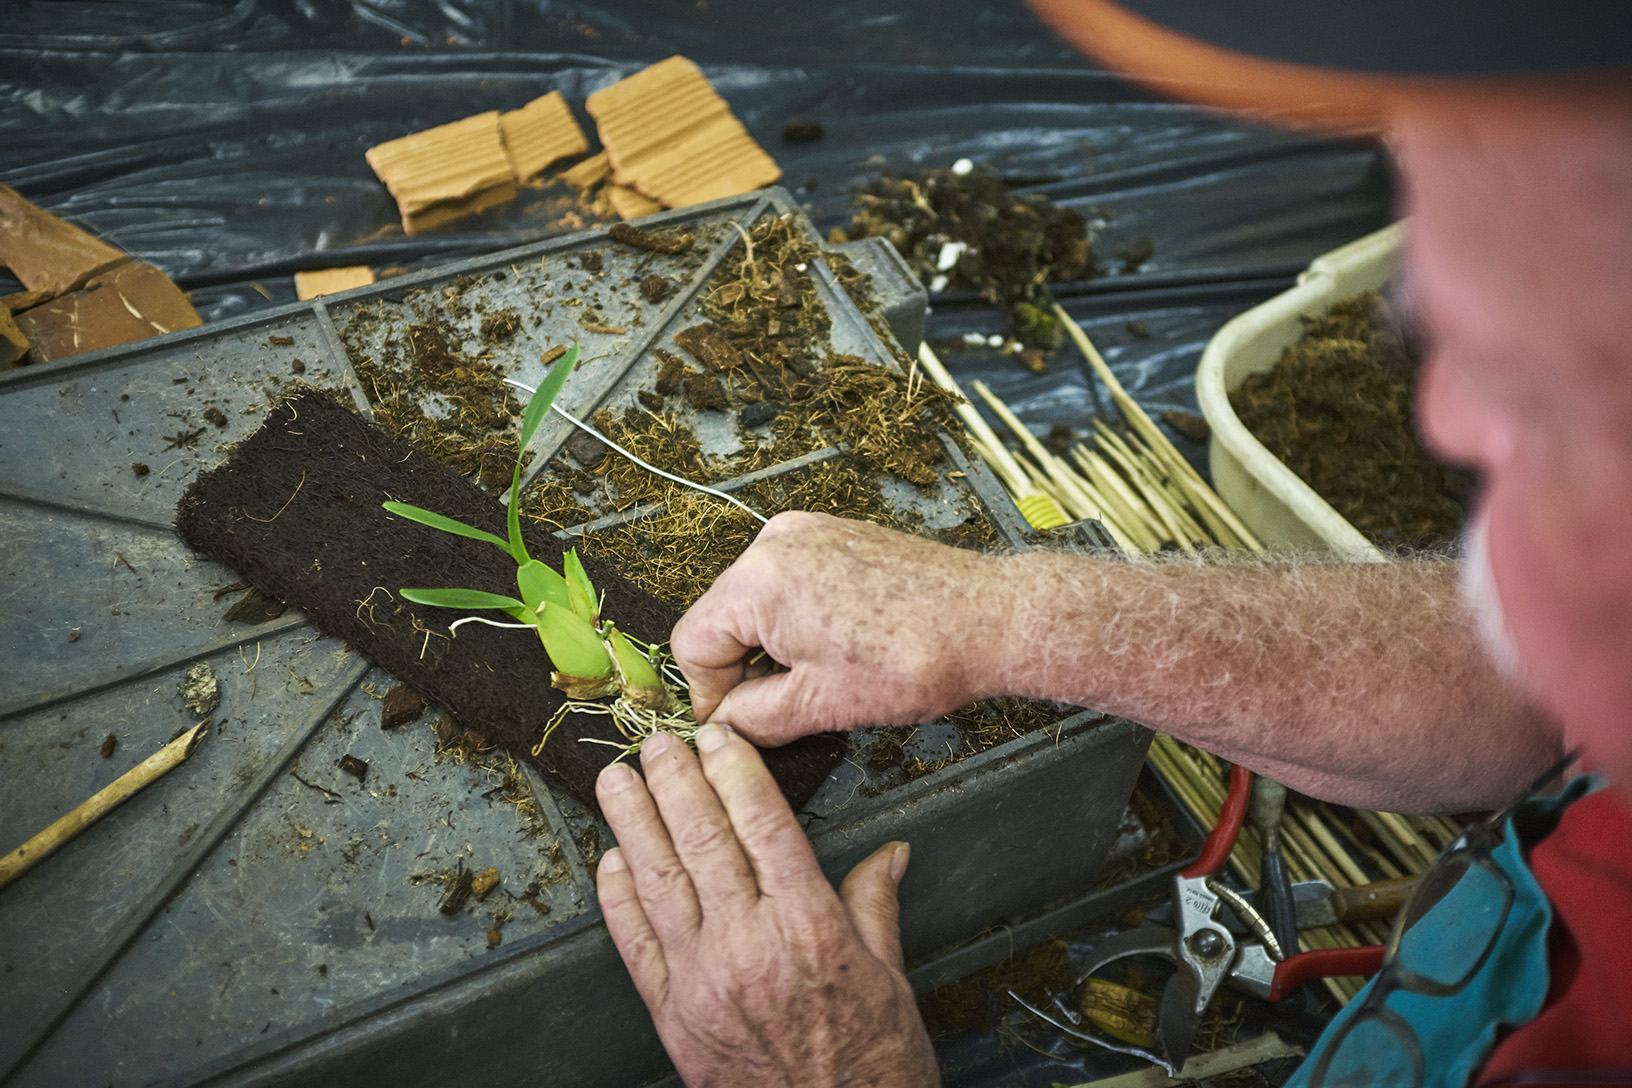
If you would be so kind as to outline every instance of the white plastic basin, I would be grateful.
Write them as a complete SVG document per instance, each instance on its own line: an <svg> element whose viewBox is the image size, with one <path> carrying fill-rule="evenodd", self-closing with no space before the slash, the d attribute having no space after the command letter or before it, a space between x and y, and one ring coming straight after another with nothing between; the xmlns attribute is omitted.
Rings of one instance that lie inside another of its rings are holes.
<svg viewBox="0 0 1632 1088"><path fill-rule="evenodd" d="M1209 457L1214 488L1267 547L1327 552L1352 561L1385 561L1383 553L1248 431L1231 406L1228 394L1250 375L1272 369L1286 348L1298 341L1305 329L1303 318L1323 315L1335 302L1381 286L1398 268L1402 224L1397 223L1316 258L1300 276L1296 286L1229 321L1210 341L1199 363L1196 381L1200 407L1212 430Z"/></svg>

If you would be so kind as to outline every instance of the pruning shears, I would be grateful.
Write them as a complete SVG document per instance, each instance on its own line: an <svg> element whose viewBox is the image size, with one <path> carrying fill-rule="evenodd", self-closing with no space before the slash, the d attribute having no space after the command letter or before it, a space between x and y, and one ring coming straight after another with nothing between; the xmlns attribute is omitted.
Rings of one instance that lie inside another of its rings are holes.
<svg viewBox="0 0 1632 1088"><path fill-rule="evenodd" d="M1220 872L1235 844L1247 811L1254 776L1242 766L1232 766L1229 791L1219 817L1196 861L1174 877L1174 912L1177 927L1143 926L1108 937L1096 945L1079 982L1117 960L1137 956L1160 956L1174 961L1177 969L1161 994L1156 1025L1157 1053L1081 1031L1071 1033L1117 1051L1143 1056L1173 1073L1184 1064L1203 1014L1221 984L1276 1002L1310 979L1331 976L1374 974L1382 965L1384 945L1300 951L1284 948L1267 920L1248 899L1221 879ZM1390 917L1406 899L1414 877L1336 891L1322 881L1293 884L1294 911L1299 929L1343 921ZM1239 925L1232 927L1220 906L1227 907ZM1243 928L1256 940L1237 937Z"/></svg>

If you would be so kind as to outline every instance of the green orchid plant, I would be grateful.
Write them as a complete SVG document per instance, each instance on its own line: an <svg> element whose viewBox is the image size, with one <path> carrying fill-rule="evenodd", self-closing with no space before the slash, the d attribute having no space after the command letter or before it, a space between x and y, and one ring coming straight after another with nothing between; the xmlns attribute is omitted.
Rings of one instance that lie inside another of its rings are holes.
<svg viewBox="0 0 1632 1088"><path fill-rule="evenodd" d="M658 731L676 732L689 738L696 728L689 709L653 663L656 646L642 652L614 623L601 616L601 600L574 548L566 551L561 572L528 555L521 533L519 506L523 454L575 366L580 349L575 343L554 366L529 401L522 420L508 503L507 539L421 507L394 501L382 503L387 512L444 532L492 544L507 553L515 562L518 598L472 589L403 587L399 592L404 599L421 605L466 610L496 610L509 615L516 623L499 623L474 616L455 622L450 630L466 622L534 629L552 665L551 683L569 698L547 727L533 754L539 753L553 728L573 709L610 714L631 744L618 746L626 753L637 751L642 740ZM611 705L590 701L613 697Z"/></svg>

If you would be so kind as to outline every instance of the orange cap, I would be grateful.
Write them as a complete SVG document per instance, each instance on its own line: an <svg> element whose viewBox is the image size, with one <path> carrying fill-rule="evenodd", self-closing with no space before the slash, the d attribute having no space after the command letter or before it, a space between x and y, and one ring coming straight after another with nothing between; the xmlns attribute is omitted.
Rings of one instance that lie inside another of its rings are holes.
<svg viewBox="0 0 1632 1088"><path fill-rule="evenodd" d="M1402 113L1451 115L1547 104L1632 106L1632 69L1600 64L1577 69L1487 74L1402 74L1330 67L1259 56L1209 43L1161 24L1109 0L1027 0L1044 21L1076 47L1162 96L1245 112L1275 123L1336 134L1367 134L1383 130Z"/></svg>

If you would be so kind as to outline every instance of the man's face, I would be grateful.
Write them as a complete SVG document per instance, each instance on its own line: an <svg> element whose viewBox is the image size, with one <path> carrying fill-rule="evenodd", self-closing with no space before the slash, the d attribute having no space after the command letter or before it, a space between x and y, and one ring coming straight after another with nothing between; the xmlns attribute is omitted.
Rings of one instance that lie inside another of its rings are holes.
<svg viewBox="0 0 1632 1088"><path fill-rule="evenodd" d="M1407 122L1395 142L1411 217L1406 273L1430 347L1417 404L1424 435L1444 457L1479 469L1483 482L1476 527L1489 568L1470 579L1486 585L1528 690L1594 763L1632 793L1632 109L1493 117L1451 125Z"/></svg>

